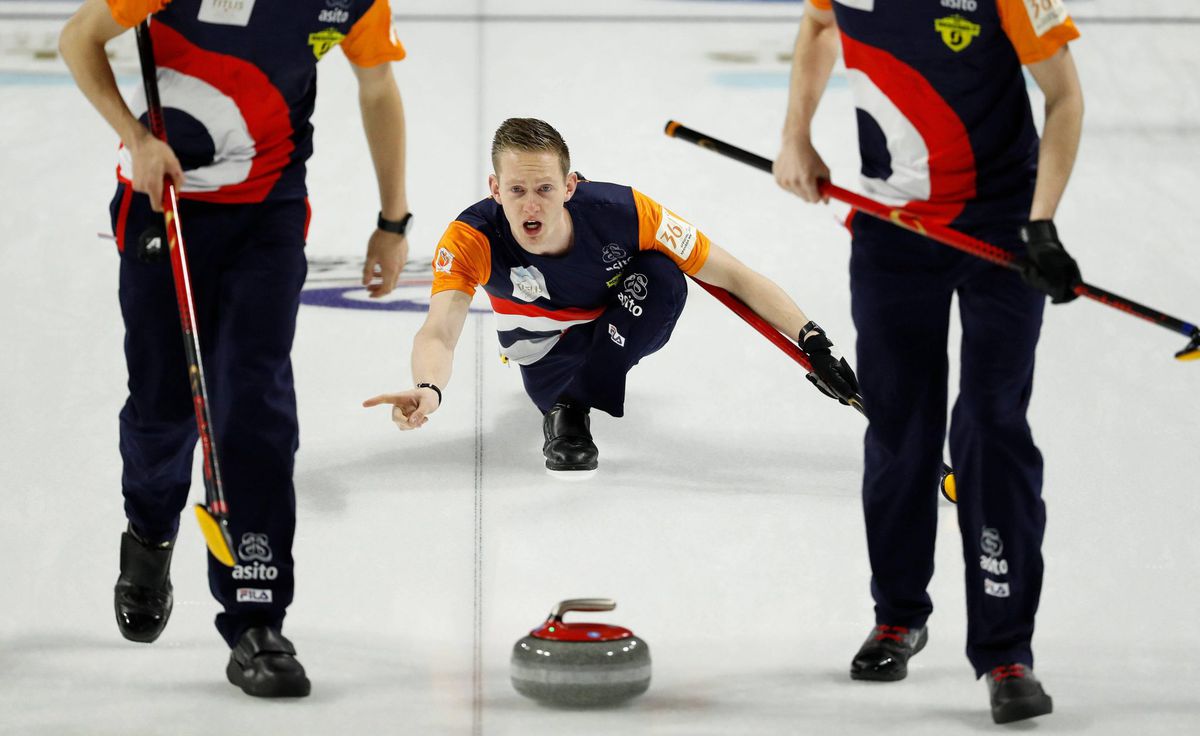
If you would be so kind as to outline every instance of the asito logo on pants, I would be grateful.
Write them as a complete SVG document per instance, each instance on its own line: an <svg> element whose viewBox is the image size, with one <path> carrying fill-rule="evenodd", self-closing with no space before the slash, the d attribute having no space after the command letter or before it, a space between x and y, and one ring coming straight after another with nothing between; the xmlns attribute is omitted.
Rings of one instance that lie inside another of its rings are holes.
<svg viewBox="0 0 1200 736"><path fill-rule="evenodd" d="M242 535L237 553L239 561L252 564L241 564L235 565L232 571L232 578L236 580L275 580L278 576L278 568L273 565L264 564L272 561L273 555L269 542L268 534L263 533L247 532Z"/></svg>
<svg viewBox="0 0 1200 736"><path fill-rule="evenodd" d="M643 273L634 273L625 278L622 286L623 290L617 294L617 301L635 317L640 317L643 313L643 309L637 302L645 299L648 293L648 279Z"/></svg>
<svg viewBox="0 0 1200 736"><path fill-rule="evenodd" d="M247 532L242 535L241 542L238 549L238 558L247 561L258 560L262 562L271 562L273 554L270 548L268 535L264 533Z"/></svg>
<svg viewBox="0 0 1200 736"><path fill-rule="evenodd" d="M984 572L997 577L1005 577L1009 570L1009 565L1006 559L1000 557L1004 550L1004 544L999 532L996 528L986 527L982 528L980 540L980 567ZM997 581L984 577L984 593L989 596L1005 598L1010 596L1009 582Z"/></svg>

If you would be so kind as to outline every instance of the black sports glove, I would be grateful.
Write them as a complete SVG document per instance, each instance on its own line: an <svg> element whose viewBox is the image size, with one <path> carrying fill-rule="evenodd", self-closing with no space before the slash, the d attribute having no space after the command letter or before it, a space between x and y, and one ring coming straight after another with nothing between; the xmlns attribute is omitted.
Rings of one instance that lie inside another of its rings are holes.
<svg viewBox="0 0 1200 736"><path fill-rule="evenodd" d="M1034 220L1021 227L1020 236L1027 246L1027 260L1021 271L1022 277L1027 284L1049 294L1055 304L1068 302L1078 297L1073 288L1083 282L1076 262L1065 250L1059 239L1052 220Z"/></svg>
<svg viewBox="0 0 1200 736"><path fill-rule="evenodd" d="M826 335L823 329L811 321L801 329L798 344L808 356L812 365L812 371L805 376L822 393L846 405L858 394L858 383L855 374L845 359L833 353L833 344Z"/></svg>

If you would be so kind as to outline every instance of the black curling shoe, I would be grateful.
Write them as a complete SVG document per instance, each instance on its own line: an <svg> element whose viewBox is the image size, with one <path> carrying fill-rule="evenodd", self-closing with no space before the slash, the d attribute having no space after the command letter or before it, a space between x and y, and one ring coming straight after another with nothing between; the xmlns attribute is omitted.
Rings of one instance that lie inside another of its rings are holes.
<svg viewBox="0 0 1200 736"><path fill-rule="evenodd" d="M991 710L993 721L998 724L1008 723L1051 713L1053 709L1052 698L1046 694L1041 684L1030 669L1021 664L996 666L988 675Z"/></svg>
<svg viewBox="0 0 1200 736"><path fill-rule="evenodd" d="M169 574L174 540L156 544L148 542L130 528L122 534L120 553L120 572L114 591L114 605L117 624L123 637L131 641L146 643L154 642L166 627L173 607L173 590Z"/></svg>
<svg viewBox="0 0 1200 736"><path fill-rule="evenodd" d="M252 628L244 632L233 649L226 670L228 680L248 694L257 697L303 697L310 694L311 684L302 665L295 658L296 651L291 642L276 628L261 626Z"/></svg>
<svg viewBox="0 0 1200 736"><path fill-rule="evenodd" d="M924 648L928 639L927 627L912 629L905 627L882 625L876 625L852 661L850 672L852 679L875 681L896 681L904 679L907 674L907 660Z"/></svg>
<svg viewBox="0 0 1200 736"><path fill-rule="evenodd" d="M545 465L548 471L594 471L598 466L598 450L591 437L589 410L567 402L557 402L545 416L543 425L545 440L543 451L546 460Z"/></svg>

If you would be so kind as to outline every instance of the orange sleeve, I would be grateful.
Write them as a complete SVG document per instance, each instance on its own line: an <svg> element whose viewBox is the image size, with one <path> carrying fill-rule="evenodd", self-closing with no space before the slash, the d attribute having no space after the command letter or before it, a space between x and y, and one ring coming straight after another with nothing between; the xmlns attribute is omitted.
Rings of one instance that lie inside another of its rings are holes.
<svg viewBox="0 0 1200 736"><path fill-rule="evenodd" d="M135 26L152 14L162 10L171 0L106 0L110 13L115 21L126 28L130 28Z"/></svg>
<svg viewBox="0 0 1200 736"><path fill-rule="evenodd" d="M1021 63L1027 65L1042 61L1052 56L1062 47L1080 35L1061 0L997 0L997 7L1003 28L1014 48Z"/></svg>
<svg viewBox="0 0 1200 736"><path fill-rule="evenodd" d="M812 5L816 10L828 11L832 9L832 0L808 0L808 4Z"/></svg>
<svg viewBox="0 0 1200 736"><path fill-rule="evenodd" d="M363 16L354 24L340 45L347 58L357 66L368 67L391 61L398 61L405 58L406 51L394 32L389 0L376 0Z"/></svg>
<svg viewBox="0 0 1200 736"><path fill-rule="evenodd" d="M439 242L433 261L433 282L431 294L453 289L473 295L477 286L486 283L490 277L491 261L490 243L484 234L467 224L456 220L449 225Z"/></svg>
<svg viewBox="0 0 1200 736"><path fill-rule="evenodd" d="M700 271L707 259L711 242L705 235L688 222L637 190L632 190L638 215L639 250L656 250L668 256L687 274L694 275Z"/></svg>

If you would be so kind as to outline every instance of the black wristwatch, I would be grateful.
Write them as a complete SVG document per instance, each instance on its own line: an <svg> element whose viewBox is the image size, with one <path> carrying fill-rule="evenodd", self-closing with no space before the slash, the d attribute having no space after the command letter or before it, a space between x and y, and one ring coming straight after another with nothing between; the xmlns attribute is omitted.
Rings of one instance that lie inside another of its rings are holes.
<svg viewBox="0 0 1200 736"><path fill-rule="evenodd" d="M400 235L404 235L412 220L413 216L411 212L407 213L399 220L386 220L380 211L377 222L377 228L384 231Z"/></svg>

